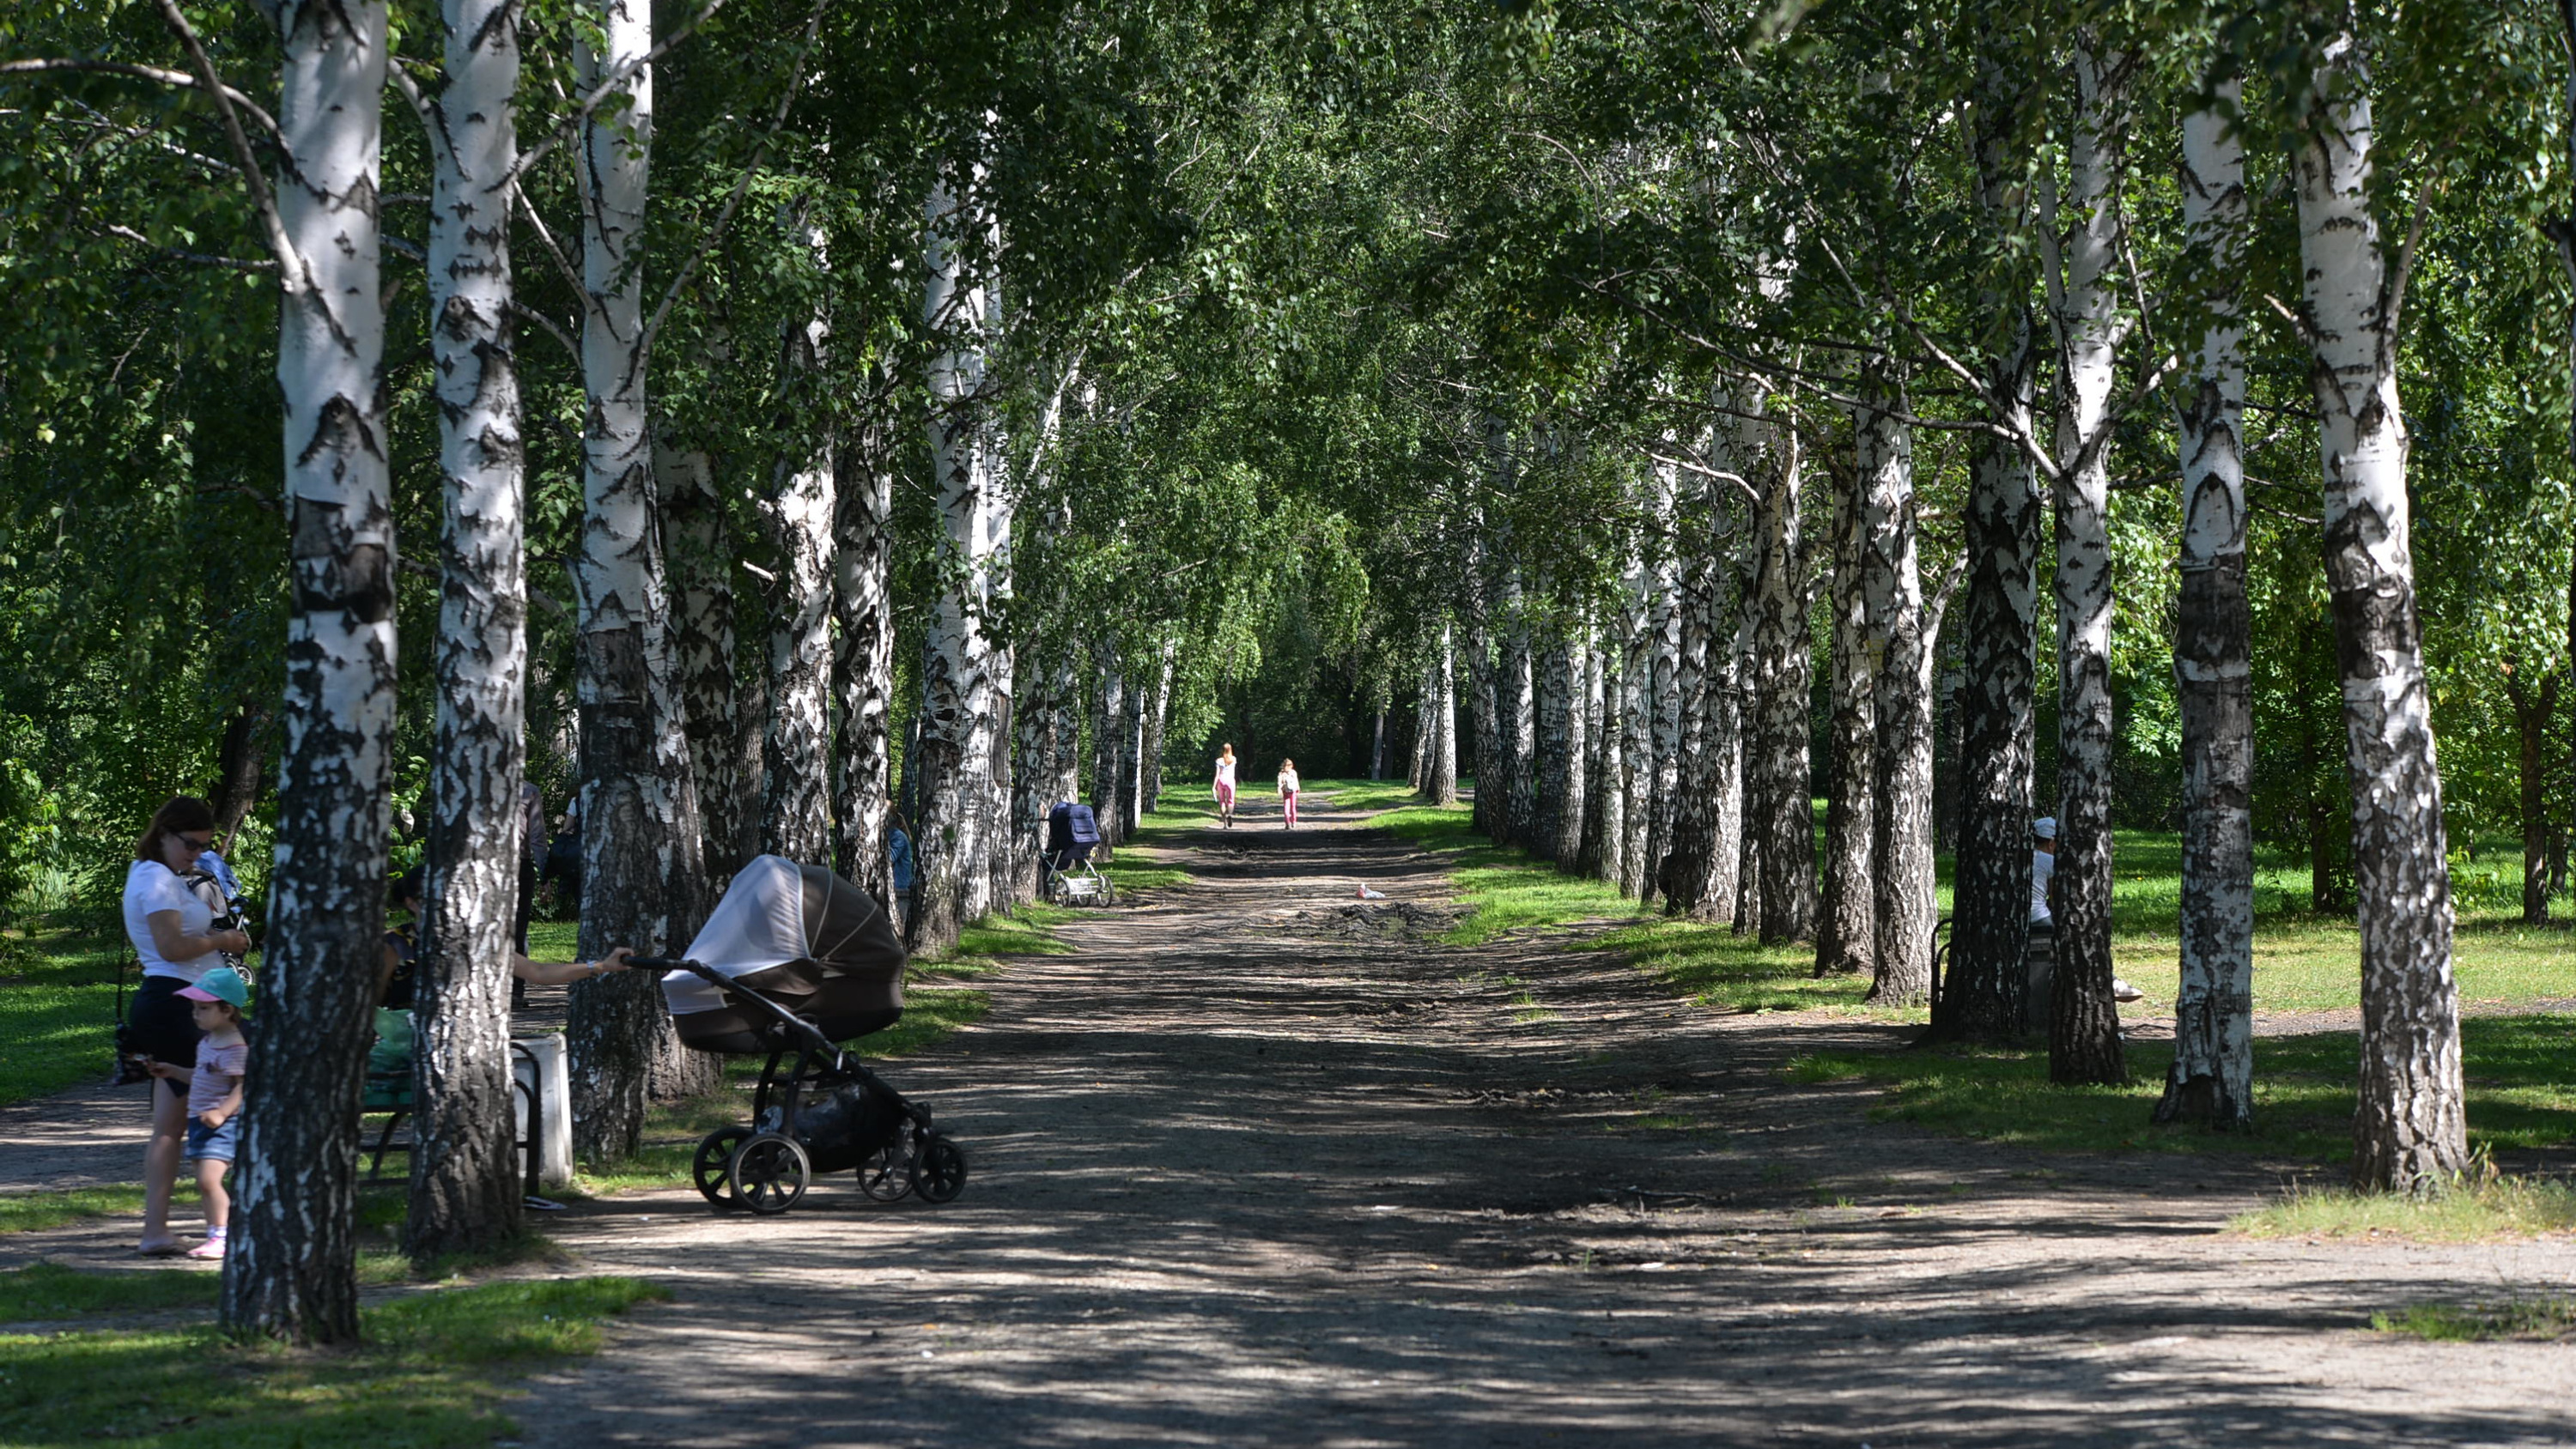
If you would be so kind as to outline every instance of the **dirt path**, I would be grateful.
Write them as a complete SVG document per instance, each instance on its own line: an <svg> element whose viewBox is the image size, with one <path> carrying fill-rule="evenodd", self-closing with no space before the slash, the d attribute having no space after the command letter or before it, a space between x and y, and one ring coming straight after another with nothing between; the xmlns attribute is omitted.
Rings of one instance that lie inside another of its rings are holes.
<svg viewBox="0 0 2576 1449"><path fill-rule="evenodd" d="M1400 904L1440 901L1438 861L1377 837L1252 820L1189 851L1198 886L1066 928L1079 954L1014 964L987 1021L891 1071L970 1147L975 1177L951 1207L874 1206L839 1178L780 1221L715 1215L688 1191L616 1200L565 1226L588 1269L639 1271L673 1284L677 1303L639 1315L606 1355L541 1383L516 1410L529 1444L1059 1445L1988 1444L2558 1444L2576 1442L2576 1351L2553 1345L2428 1345L2367 1332L2372 1310L2576 1282L2576 1244L2356 1247L2244 1241L2217 1230L2272 1180L2259 1166L2202 1159L2041 1157L1866 1124L1851 1088L1795 1088L1776 1069L1790 1054L1884 1029L1689 1013L1610 960L1526 943L1464 953L1365 937L1342 909L1364 882Z"/></svg>

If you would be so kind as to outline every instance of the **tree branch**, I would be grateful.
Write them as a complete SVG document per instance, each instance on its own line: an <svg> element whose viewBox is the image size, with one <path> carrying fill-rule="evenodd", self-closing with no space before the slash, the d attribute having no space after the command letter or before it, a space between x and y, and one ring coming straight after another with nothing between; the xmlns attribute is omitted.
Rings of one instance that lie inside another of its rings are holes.
<svg viewBox="0 0 2576 1449"><path fill-rule="evenodd" d="M227 86L180 71L130 63L62 58L31 58L0 63L0 75L58 72L83 72L109 74L147 80L177 88L205 90L212 84L215 97L249 113L272 139L280 135L276 121L246 95Z"/></svg>
<svg viewBox="0 0 2576 1449"><path fill-rule="evenodd" d="M486 191L515 185L517 178L556 148L572 137L600 106L620 92L626 81L673 49L722 8L726 0L712 0L647 53L612 72L540 143L523 151L511 167Z"/></svg>
<svg viewBox="0 0 2576 1449"><path fill-rule="evenodd" d="M237 93L222 84L200 40L174 0L157 0L159 11L181 41L197 70L201 86L213 100L262 224L266 239L279 266L281 290L291 296L311 292L310 278L304 275L302 261L285 229L272 192L243 131L232 99ZM283 138L274 121L261 114L261 118L284 148Z"/></svg>

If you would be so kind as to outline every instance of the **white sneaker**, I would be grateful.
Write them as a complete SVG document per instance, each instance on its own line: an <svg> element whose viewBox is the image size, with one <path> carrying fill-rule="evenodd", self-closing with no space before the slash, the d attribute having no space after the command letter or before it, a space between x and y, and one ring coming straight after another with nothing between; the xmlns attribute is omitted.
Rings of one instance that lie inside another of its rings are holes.
<svg viewBox="0 0 2576 1449"><path fill-rule="evenodd" d="M2144 993L2131 984L2122 979L2115 978L2112 991L2115 1001L2122 1003L2135 1002L2144 999Z"/></svg>

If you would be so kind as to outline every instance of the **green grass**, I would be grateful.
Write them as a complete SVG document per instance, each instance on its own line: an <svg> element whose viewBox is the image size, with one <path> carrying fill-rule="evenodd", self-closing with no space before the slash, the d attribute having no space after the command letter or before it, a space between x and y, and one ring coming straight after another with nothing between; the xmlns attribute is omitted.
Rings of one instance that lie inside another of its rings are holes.
<svg viewBox="0 0 2576 1449"><path fill-rule="evenodd" d="M118 1184L76 1189L0 1194L0 1234L51 1229L92 1217L116 1215L138 1216L142 1213L144 1193L140 1184ZM198 1199L194 1180L183 1175L174 1192L174 1217L195 1212ZM138 1126L134 1165L140 1169L142 1132Z"/></svg>
<svg viewBox="0 0 2576 1449"><path fill-rule="evenodd" d="M2563 1340L2576 1335L2576 1299L2542 1298L2485 1303L2416 1305L2399 1311L2373 1314L2371 1326L2379 1332L2436 1341L2464 1342L2508 1339L2531 1340Z"/></svg>
<svg viewBox="0 0 2576 1449"><path fill-rule="evenodd" d="M45 1261L0 1273L0 1325L68 1319L84 1315L214 1308L220 1289L220 1274L203 1268L177 1268L105 1272L76 1270Z"/></svg>
<svg viewBox="0 0 2576 1449"><path fill-rule="evenodd" d="M2383 1235L2418 1240L2459 1242L2576 1231L2576 1186L2545 1179L2500 1177L2466 1182L2445 1193L2422 1198L2334 1189L2296 1190L2275 1203L2230 1219L2231 1229L2259 1238L2360 1238Z"/></svg>
<svg viewBox="0 0 2576 1449"><path fill-rule="evenodd" d="M551 1359L595 1352L603 1341L602 1320L668 1292L638 1279L604 1277L542 1281L507 1281L425 1291L361 1312L364 1346L349 1352L317 1353L231 1343L213 1326L0 1335L0 1443L42 1449L112 1440L160 1449L407 1449L488 1444L514 1430L500 1408L511 1391L508 1381Z"/></svg>
<svg viewBox="0 0 2576 1449"><path fill-rule="evenodd" d="M2133 1042L2126 1051L2131 1083L2108 1087L2059 1087L2048 1084L2045 1049L1921 1049L1874 1053L1820 1053L1797 1058L1787 1070L1793 1082L1868 1082L1888 1089L1870 1115L1948 1134L2054 1150L2243 1152L2331 1162L2349 1158L2359 1054L2355 1033L2255 1039L2255 1129L2246 1133L2213 1133L2186 1126L2159 1127L2148 1120L2171 1060L2169 1045ZM2566 1043L2576 1031L2576 1016L2473 1017L2462 1024L2472 1145L2486 1149L2547 1147L2576 1137L2576 1084L2567 1068Z"/></svg>
<svg viewBox="0 0 2576 1449"><path fill-rule="evenodd" d="M85 1080L104 1079L111 1064L113 1027L119 995L116 983L119 963L124 963L125 994L129 998L139 979L130 952L119 939L112 950L83 942L63 932L41 930L30 936L10 935L0 946L0 1041L0 1106L46 1095Z"/></svg>

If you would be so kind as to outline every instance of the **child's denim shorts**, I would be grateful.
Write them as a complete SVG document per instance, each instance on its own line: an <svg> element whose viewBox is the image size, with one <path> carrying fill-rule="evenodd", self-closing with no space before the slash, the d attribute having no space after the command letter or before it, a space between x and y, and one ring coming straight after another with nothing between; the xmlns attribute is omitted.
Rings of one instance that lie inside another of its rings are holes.
<svg viewBox="0 0 2576 1449"><path fill-rule="evenodd" d="M226 1118L221 1127L209 1128L193 1117L189 1121L186 1134L185 1155L188 1160L218 1160L228 1162L235 1161L239 1114Z"/></svg>

